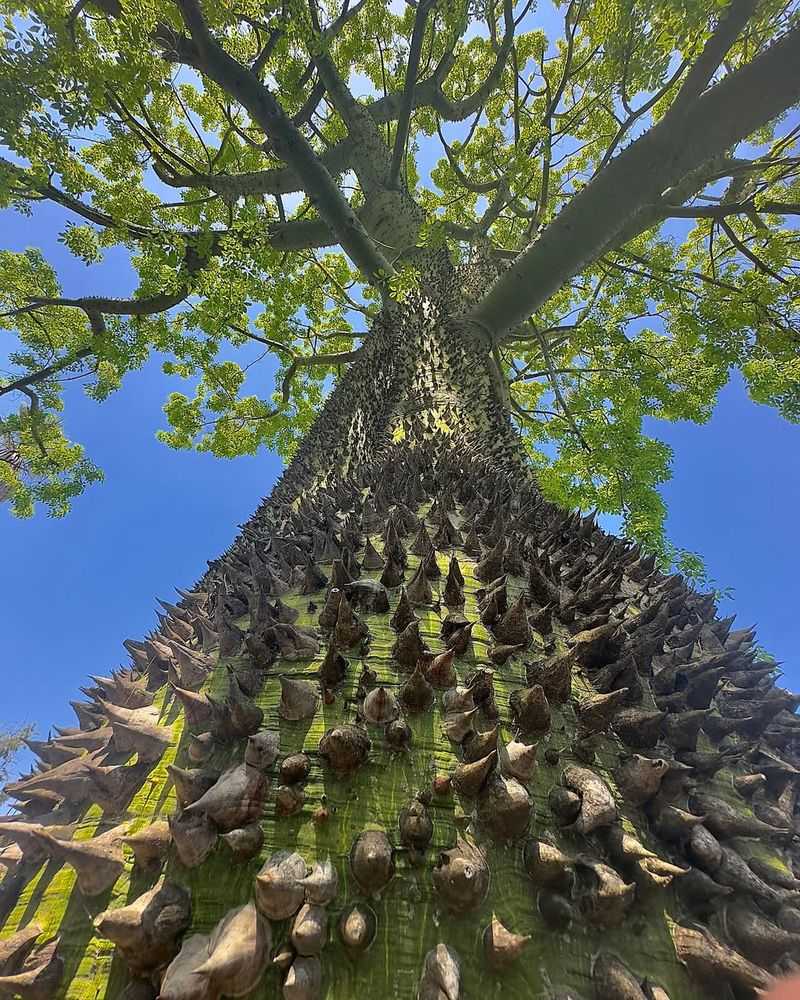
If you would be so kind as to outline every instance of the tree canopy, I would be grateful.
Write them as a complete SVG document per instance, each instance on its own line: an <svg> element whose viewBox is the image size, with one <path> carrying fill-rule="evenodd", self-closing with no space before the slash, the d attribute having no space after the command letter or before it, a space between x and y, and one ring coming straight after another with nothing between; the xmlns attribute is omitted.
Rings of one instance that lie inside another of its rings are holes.
<svg viewBox="0 0 800 1000"><path fill-rule="evenodd" d="M669 475L670 450L643 429L647 416L705 422L732 369L741 370L752 398L800 420L800 354L798 350L800 123L790 110L800 99L800 7L782 0L574 0L553 7L528 0L334 0L208 2L136 0L1 0L5 21L0 61L0 205L33 214L44 200L65 210L61 242L88 267L82 289L65 288L39 249L0 253L0 306L11 368L2 375L0 434L7 442L0 480L16 514L27 516L39 502L57 516L101 473L65 429L63 383L79 377L98 403L124 386L125 376L155 354L177 384L165 403L164 443L230 458L266 446L289 458L333 382L361 348L377 313L420 283L425 248L446 247L456 259L478 252L498 269L463 320L495 362L509 411L522 433L546 496L563 504L623 514L627 533L664 555L664 507L657 488ZM115 298L92 295L92 273L109 247L126 248L139 283Z"/></svg>

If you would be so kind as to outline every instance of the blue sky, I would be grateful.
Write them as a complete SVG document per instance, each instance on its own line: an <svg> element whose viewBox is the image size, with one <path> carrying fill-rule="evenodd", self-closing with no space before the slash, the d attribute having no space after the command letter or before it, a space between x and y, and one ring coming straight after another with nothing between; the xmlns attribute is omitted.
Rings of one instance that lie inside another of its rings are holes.
<svg viewBox="0 0 800 1000"><path fill-rule="evenodd" d="M0 506L0 597L5 671L0 723L33 722L43 737L51 724L73 725L69 703L92 673L105 673L127 660L121 640L139 637L155 623L155 597L173 598L173 587L190 585L204 570L205 562L230 544L239 525L271 488L280 470L280 460L268 452L230 462L202 455L171 451L155 440L155 431L166 424L160 408L173 385L155 360L126 378L123 389L101 405L86 399L75 382L67 392L67 431L105 472L105 480L76 501L72 515L60 522L41 515L28 522L16 521ZM733 588L733 600L722 604L723 613L737 612L739 625L759 624L759 643L784 663L787 687L800 685L800 669L791 662L800 637L796 579L798 551L795 517L800 507L800 427L789 424L770 409L751 403L738 376L722 393L713 419L704 426L650 422L650 431L674 447L673 480L663 488L669 508L668 534L675 545L700 552L718 586ZM97 293L127 294L135 285L123 252L109 251L102 266L88 270L56 242L65 218L59 209L43 203L30 220L11 212L0 212L0 248L15 250L36 245L56 267L66 294ZM270 392L272 368L265 365L256 375ZM0 343L0 371L7 344Z"/></svg>

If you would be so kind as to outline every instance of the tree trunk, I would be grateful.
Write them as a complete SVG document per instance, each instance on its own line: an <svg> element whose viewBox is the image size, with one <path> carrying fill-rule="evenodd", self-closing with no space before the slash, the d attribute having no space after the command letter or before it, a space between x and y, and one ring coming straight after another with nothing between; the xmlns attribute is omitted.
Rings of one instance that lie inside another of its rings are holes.
<svg viewBox="0 0 800 1000"><path fill-rule="evenodd" d="M691 592L679 577L665 577L634 546L603 533L589 516L561 512L542 500L494 379L492 358L459 319L486 278L478 266L456 274L443 257L430 261L423 290L380 319L286 472L235 542L144 643L129 643L133 667L92 683L76 729L38 747L45 770L10 786L23 820L46 829L0 826L8 844L18 843L28 875L2 928L4 938L35 921L46 938L57 934L63 969L40 945L25 962L61 975L61 987L21 996L152 997L186 930L183 949L161 985L162 997L279 996L310 998L598 997L602 1000L750 995L797 952L800 898L793 877L796 699L774 686L774 669L754 661L753 634L716 618L713 598ZM308 866L331 859L339 881L332 900L316 878L297 889L302 867L281 887L256 874L276 851L298 851ZM129 904L155 885L160 873L191 894L191 920L156 903L121 927L104 911ZM269 920L275 963L266 967L269 927L248 910L246 928L197 939L254 896ZM266 798L258 773L269 762L246 737L261 725L280 740ZM201 799L213 778L167 770L170 765L216 773L244 760L249 811L230 774ZM70 822L97 854L89 866L57 846ZM161 827L120 851L112 830L138 831L172 815L172 846ZM197 971L176 986L182 961ZM294 917L305 895L312 909Z"/></svg>

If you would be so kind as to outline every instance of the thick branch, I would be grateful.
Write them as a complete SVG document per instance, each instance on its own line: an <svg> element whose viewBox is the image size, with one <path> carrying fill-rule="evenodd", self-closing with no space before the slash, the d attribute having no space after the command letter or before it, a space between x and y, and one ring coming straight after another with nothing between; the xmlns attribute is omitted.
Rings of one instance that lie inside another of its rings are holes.
<svg viewBox="0 0 800 1000"><path fill-rule="evenodd" d="M287 222L273 225L269 228L270 245L277 249L286 251L321 248L337 245L338 240L331 232L326 222L320 219L295 219Z"/></svg>
<svg viewBox="0 0 800 1000"><path fill-rule="evenodd" d="M233 59L211 36L196 0L177 0L177 4L198 51L202 71L232 97L243 105L272 142L276 152L303 179L303 185L320 216L336 235L341 246L369 281L382 287L386 276L392 272L391 266L374 244L350 205L315 152L272 94L253 73Z"/></svg>
<svg viewBox="0 0 800 1000"><path fill-rule="evenodd" d="M664 119L612 160L586 187L576 194L541 235L494 284L468 317L492 337L501 336L531 315L575 274L602 255L624 229L628 238L649 227L645 223L638 227L630 225L638 214L659 201L661 193L753 133L800 99L800 75L795 71L800 59L800 28L795 28L748 64L740 68L702 95L679 121Z"/></svg>
<svg viewBox="0 0 800 1000"><path fill-rule="evenodd" d="M217 174L201 173L179 174L163 161L155 160L153 166L156 173L163 182L175 188L206 188L230 200L243 196L261 194L281 195L303 191L303 180L292 167L279 167L236 174ZM320 161L332 176L337 176L349 169L353 155L354 141L347 137L318 156Z"/></svg>
<svg viewBox="0 0 800 1000"><path fill-rule="evenodd" d="M204 187L225 197L232 198L254 194L287 194L305 190L304 179L294 165L230 175L195 172L180 175L168 164L155 160L154 169L163 182L174 187ZM443 119L450 121L460 121L478 111L498 84L513 44L513 22L498 51L495 64L484 82L473 94L458 101L449 101L441 90L442 79L451 66L447 62L429 77L417 84L413 93L412 108L434 107ZM329 173L335 176L352 167L357 149L357 141L349 136L321 154L319 158ZM391 92L362 107L377 125L381 125L399 119L403 105L403 92ZM507 30L509 25L508 15L514 9L510 0L505 0ZM297 124L299 113L291 120ZM349 14L361 7L358 3Z"/></svg>
<svg viewBox="0 0 800 1000"><path fill-rule="evenodd" d="M436 73L417 87L415 106L427 105L433 107L442 118L449 121L460 121L475 113L486 101L499 85L513 46L514 34L513 0L504 0L504 36L492 68L483 83L470 95L458 101L450 101L441 89L441 73ZM373 115L383 112L383 108L373 108Z"/></svg>
<svg viewBox="0 0 800 1000"><path fill-rule="evenodd" d="M50 184L34 184L22 169L0 158L0 166L11 170L28 188L37 192L37 198L50 200L61 205L79 216L101 227L123 231L125 235L138 241L161 240L168 238L186 240L211 239L214 246L218 246L221 238L236 235L216 229L207 233L190 230L148 228L137 224L115 219L106 213L85 203ZM320 219L293 219L286 222L269 223L268 230L271 245L276 249L284 251L321 248L336 245L338 241L326 223ZM156 206L162 209L167 205Z"/></svg>
<svg viewBox="0 0 800 1000"><path fill-rule="evenodd" d="M58 306L82 309L87 315L96 314L143 316L162 313L179 304L189 295L190 289L187 283L171 294L166 292L140 299L131 298L127 299L98 296L88 296L75 298L57 297L33 298L28 306L14 311L8 315L19 315L47 307Z"/></svg>
<svg viewBox="0 0 800 1000"><path fill-rule="evenodd" d="M30 432L43 458L50 458L41 436L37 424L41 417L40 403L38 395L31 388L22 386L18 388L29 400L30 426Z"/></svg>
<svg viewBox="0 0 800 1000"><path fill-rule="evenodd" d="M350 163L366 195L385 188L390 168L390 155L377 124L363 105L356 101L339 72L327 50L324 49L314 56L314 61L332 104L346 125L352 142Z"/></svg>
<svg viewBox="0 0 800 1000"><path fill-rule="evenodd" d="M732 0L705 45L701 54L689 71L686 78L668 112L670 116L682 115L704 91L735 41L756 9L758 0Z"/></svg>
<svg viewBox="0 0 800 1000"><path fill-rule="evenodd" d="M151 296L127 299L99 296L85 296L76 298L56 297L29 297L28 304L11 310L2 315L12 317L31 314L48 307L80 308L87 317L94 338L101 338L106 332L104 314L142 316L162 313L177 305L189 296L191 289L190 281L186 280L175 292L164 292ZM197 273L208 263L209 257L216 251L213 247L208 256L201 256L188 245L184 251L183 266L186 273L191 276ZM65 359L59 365L73 363ZM51 373L45 368L43 378ZM75 354L71 358L86 356ZM94 353L93 347L86 353Z"/></svg>

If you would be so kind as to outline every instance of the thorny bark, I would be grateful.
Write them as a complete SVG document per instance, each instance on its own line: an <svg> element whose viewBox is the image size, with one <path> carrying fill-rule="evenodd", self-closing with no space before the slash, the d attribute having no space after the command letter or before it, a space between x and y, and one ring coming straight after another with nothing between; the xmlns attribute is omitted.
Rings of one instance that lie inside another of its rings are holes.
<svg viewBox="0 0 800 1000"><path fill-rule="evenodd" d="M496 989L500 965L505 998L594 996L599 1000L693 1000L700 995L753 997L796 946L796 788L800 762L795 697L775 686L774 667L756 662L752 631L716 618L713 596L693 594L679 578L666 578L633 546L603 534L589 517L565 514L543 502L493 381L485 348L470 347L462 315L486 281L485 264L455 270L444 253L425 261L426 287L401 306L389 303L287 470L231 548L220 557L143 642L126 642L132 665L84 689L87 701L75 704L79 728L31 745L42 767L8 787L24 820L0 825L0 856L13 872L0 886L0 918L6 935L57 910L61 942L56 953L40 945L26 961L49 990L32 996L81 998L90 990L134 996L207 1000L211 982L225 995L273 996L283 980L286 998L348 1000L354 995L459 999ZM280 850L302 852L287 890L263 872L254 885L258 914L246 910L256 869ZM99 934L118 944L118 961L84 964L86 908ZM94 802L106 812L93 838L77 848L47 835L64 836ZM62 871L56 897L29 906L25 890L45 864ZM316 872L310 912L288 891L312 864L330 861L334 868ZM192 965L189 935L236 917L237 933L215 934ZM112 844L115 826L132 816L143 826L129 841L137 863ZM375 943L366 950L342 920L355 905ZM289 951L280 972L264 972L289 931L305 951ZM111 885L121 901L147 900L147 910L104 908ZM447 654L448 630L468 622L464 644ZM270 733L282 757L276 765L256 741ZM67 884L81 908L56 909ZM302 993L290 992L300 973L314 972ZM411 631L396 617L411 601ZM167 793L171 763L180 803ZM212 792L199 796L219 771L229 767ZM247 753L264 764L239 764L247 737ZM274 773L274 788L262 780L259 765ZM0 989L14 985L0 965ZM331 927L314 936L314 919Z"/></svg>
<svg viewBox="0 0 800 1000"><path fill-rule="evenodd" d="M591 518L561 513L543 501L510 417L507 391L496 360L499 344L587 263L677 209L736 143L800 96L798 30L703 93L750 8L737 0L684 81L673 113L613 159L500 275L489 253L456 270L445 253L418 256L422 287L400 304L388 298L343 375L285 473L237 538L144 641L127 641L131 665L84 688L88 701L74 703L79 726L31 746L42 766L10 787L22 820L0 825L0 862L11 871L0 891L4 938L31 917L63 935L59 947L22 942L16 967L0 948L0 992L18 992L18 974L35 981L29 997L119 995L130 971L138 976L127 996L189 1000L278 989L266 968L272 948L292 932L293 947L278 957L286 998L344 1000L355 995L454 1000L502 989L506 998L592 994L599 1000L685 1000L701 991L750 998L798 949L797 697L776 686L775 668L757 661L753 631L717 618L713 596L695 594L678 578L665 578L637 548L602 533ZM374 236L398 210L406 226L418 224L408 192L394 188L407 109L427 105L451 121L476 112L501 77L513 43L512 5L504 4L505 31L490 78L460 102L445 99L446 59L428 77L363 109L350 101L334 66L321 55L315 67L351 136L319 158L253 67L239 66L210 34L196 0L179 0L188 35L157 29L169 57L196 67L247 108L286 167L237 178L183 178L161 163L170 183L225 192L305 189L320 215L284 232L284 239L341 244L367 279L382 287L391 269ZM302 931L280 924L267 875L255 884L257 911L246 905L256 867L282 847L302 851L285 888L292 899L308 862L332 861L340 883L319 903L324 870L281 915L292 918L307 893ZM24 309L81 308L100 337L104 314L131 315L167 310L191 292L188 281L152 299L35 299ZM94 906L95 928L119 945L119 961L87 961L86 910ZM355 904L376 937L374 948L354 951L339 917ZM357 216L333 180L351 166L372 199ZM137 857L134 882L114 824L158 822L127 842ZM110 892L148 902L146 920L126 908L98 913ZM70 843L73 822L88 823L90 805L105 811L92 839ZM400 120L395 151L372 149L380 122ZM47 860L63 881L26 894ZM366 824L380 865L358 861ZM236 918L205 943L182 933L208 930L225 917ZM308 931L328 915L332 933ZM399 700L403 722L383 717ZM109 17L121 14L114 0L103 0ZM547 375L559 378L543 344ZM188 275L205 261L186 256ZM65 203L57 188L37 193ZM342 755L357 769L345 780Z"/></svg>

